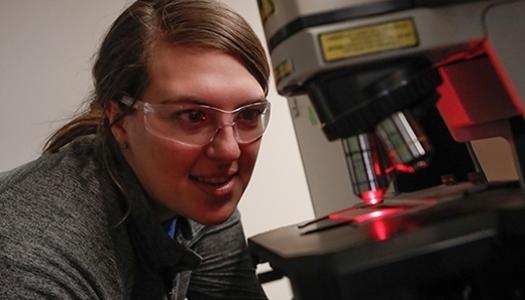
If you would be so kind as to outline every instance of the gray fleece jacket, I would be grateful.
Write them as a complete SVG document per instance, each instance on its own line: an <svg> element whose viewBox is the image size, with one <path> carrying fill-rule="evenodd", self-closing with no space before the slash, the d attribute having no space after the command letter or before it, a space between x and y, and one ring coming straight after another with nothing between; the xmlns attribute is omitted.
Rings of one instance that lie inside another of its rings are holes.
<svg viewBox="0 0 525 300"><path fill-rule="evenodd" d="M214 226L203 226L192 221L179 218L176 239L170 239L154 214L149 201L132 172L119 153L115 153L115 161L121 175L132 192L132 206L130 215L119 225L124 216L123 198L113 185L101 167L95 155L98 143L91 137L79 139L55 154L46 154L34 161L8 172L0 174L0 299L186 299L267 299L255 277L255 271L245 247L245 241L238 211L223 224Z"/></svg>

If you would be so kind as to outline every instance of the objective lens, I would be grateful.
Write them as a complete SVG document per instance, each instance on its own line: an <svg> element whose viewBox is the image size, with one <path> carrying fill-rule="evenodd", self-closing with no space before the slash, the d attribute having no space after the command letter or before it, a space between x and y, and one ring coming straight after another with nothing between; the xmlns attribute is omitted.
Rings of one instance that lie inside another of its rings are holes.
<svg viewBox="0 0 525 300"><path fill-rule="evenodd" d="M430 155L432 148L423 130L413 116L407 111L395 113L378 124L376 128L376 133L378 137L383 143L387 151L388 155L396 169L401 172L414 172L428 166Z"/></svg>
<svg viewBox="0 0 525 300"><path fill-rule="evenodd" d="M375 205L383 202L383 196L388 187L389 183L388 175L385 171L384 165L377 138L374 134L363 133L343 140L343 145L352 181L352 186L354 193L362 199L367 205Z"/></svg>

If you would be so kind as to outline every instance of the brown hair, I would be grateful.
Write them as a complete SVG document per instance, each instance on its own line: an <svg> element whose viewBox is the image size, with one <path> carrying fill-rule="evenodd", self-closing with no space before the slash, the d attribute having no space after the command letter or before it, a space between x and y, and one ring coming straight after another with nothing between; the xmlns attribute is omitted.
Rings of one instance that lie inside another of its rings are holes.
<svg viewBox="0 0 525 300"><path fill-rule="evenodd" d="M237 58L254 77L266 93L268 86L269 68L265 52L258 38L243 18L216 0L139 0L134 3L121 14L112 25L101 45L92 71L94 82L94 91L85 108L80 114L55 132L44 145L44 153L51 153L59 150L65 145L79 137L95 133L101 144L101 154L104 167L120 190L126 195L111 162L112 145L116 144L110 130L111 125L106 117L104 109L110 101L118 101L125 94L139 100L148 84L148 70L147 65L152 48L160 41L181 45L188 45L221 50ZM124 112L114 123L118 121L128 112Z"/></svg>

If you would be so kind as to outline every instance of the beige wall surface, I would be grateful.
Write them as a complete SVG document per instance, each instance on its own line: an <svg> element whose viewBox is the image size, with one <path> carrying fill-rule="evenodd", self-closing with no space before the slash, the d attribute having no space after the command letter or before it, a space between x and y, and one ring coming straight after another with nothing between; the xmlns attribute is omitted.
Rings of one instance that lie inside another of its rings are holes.
<svg viewBox="0 0 525 300"><path fill-rule="evenodd" d="M13 168L38 156L45 140L53 130L59 127L75 112L82 100L88 96L92 86L90 75L92 57L110 23L131 0L0 0L0 139L1 147L0 172ZM312 218L313 214L303 170L287 105L285 99L277 95L272 81L269 99L272 103L272 117L270 126L264 138L260 155L252 181L241 202L240 207L247 236ZM263 37L255 0L223 0L243 15L252 25L261 38ZM285 280L264 285L270 299L292 299L288 284Z"/></svg>

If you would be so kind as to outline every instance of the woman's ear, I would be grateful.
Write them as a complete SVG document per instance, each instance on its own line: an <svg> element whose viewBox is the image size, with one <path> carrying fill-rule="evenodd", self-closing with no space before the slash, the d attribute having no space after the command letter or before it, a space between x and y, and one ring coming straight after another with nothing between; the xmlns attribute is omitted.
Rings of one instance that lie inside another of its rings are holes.
<svg viewBox="0 0 525 300"><path fill-rule="evenodd" d="M105 114L109 121L110 125L110 129L114 138L119 145L127 144L128 140L126 129L125 130L123 119L117 120L122 116L122 111L116 101L110 101L105 107Z"/></svg>

